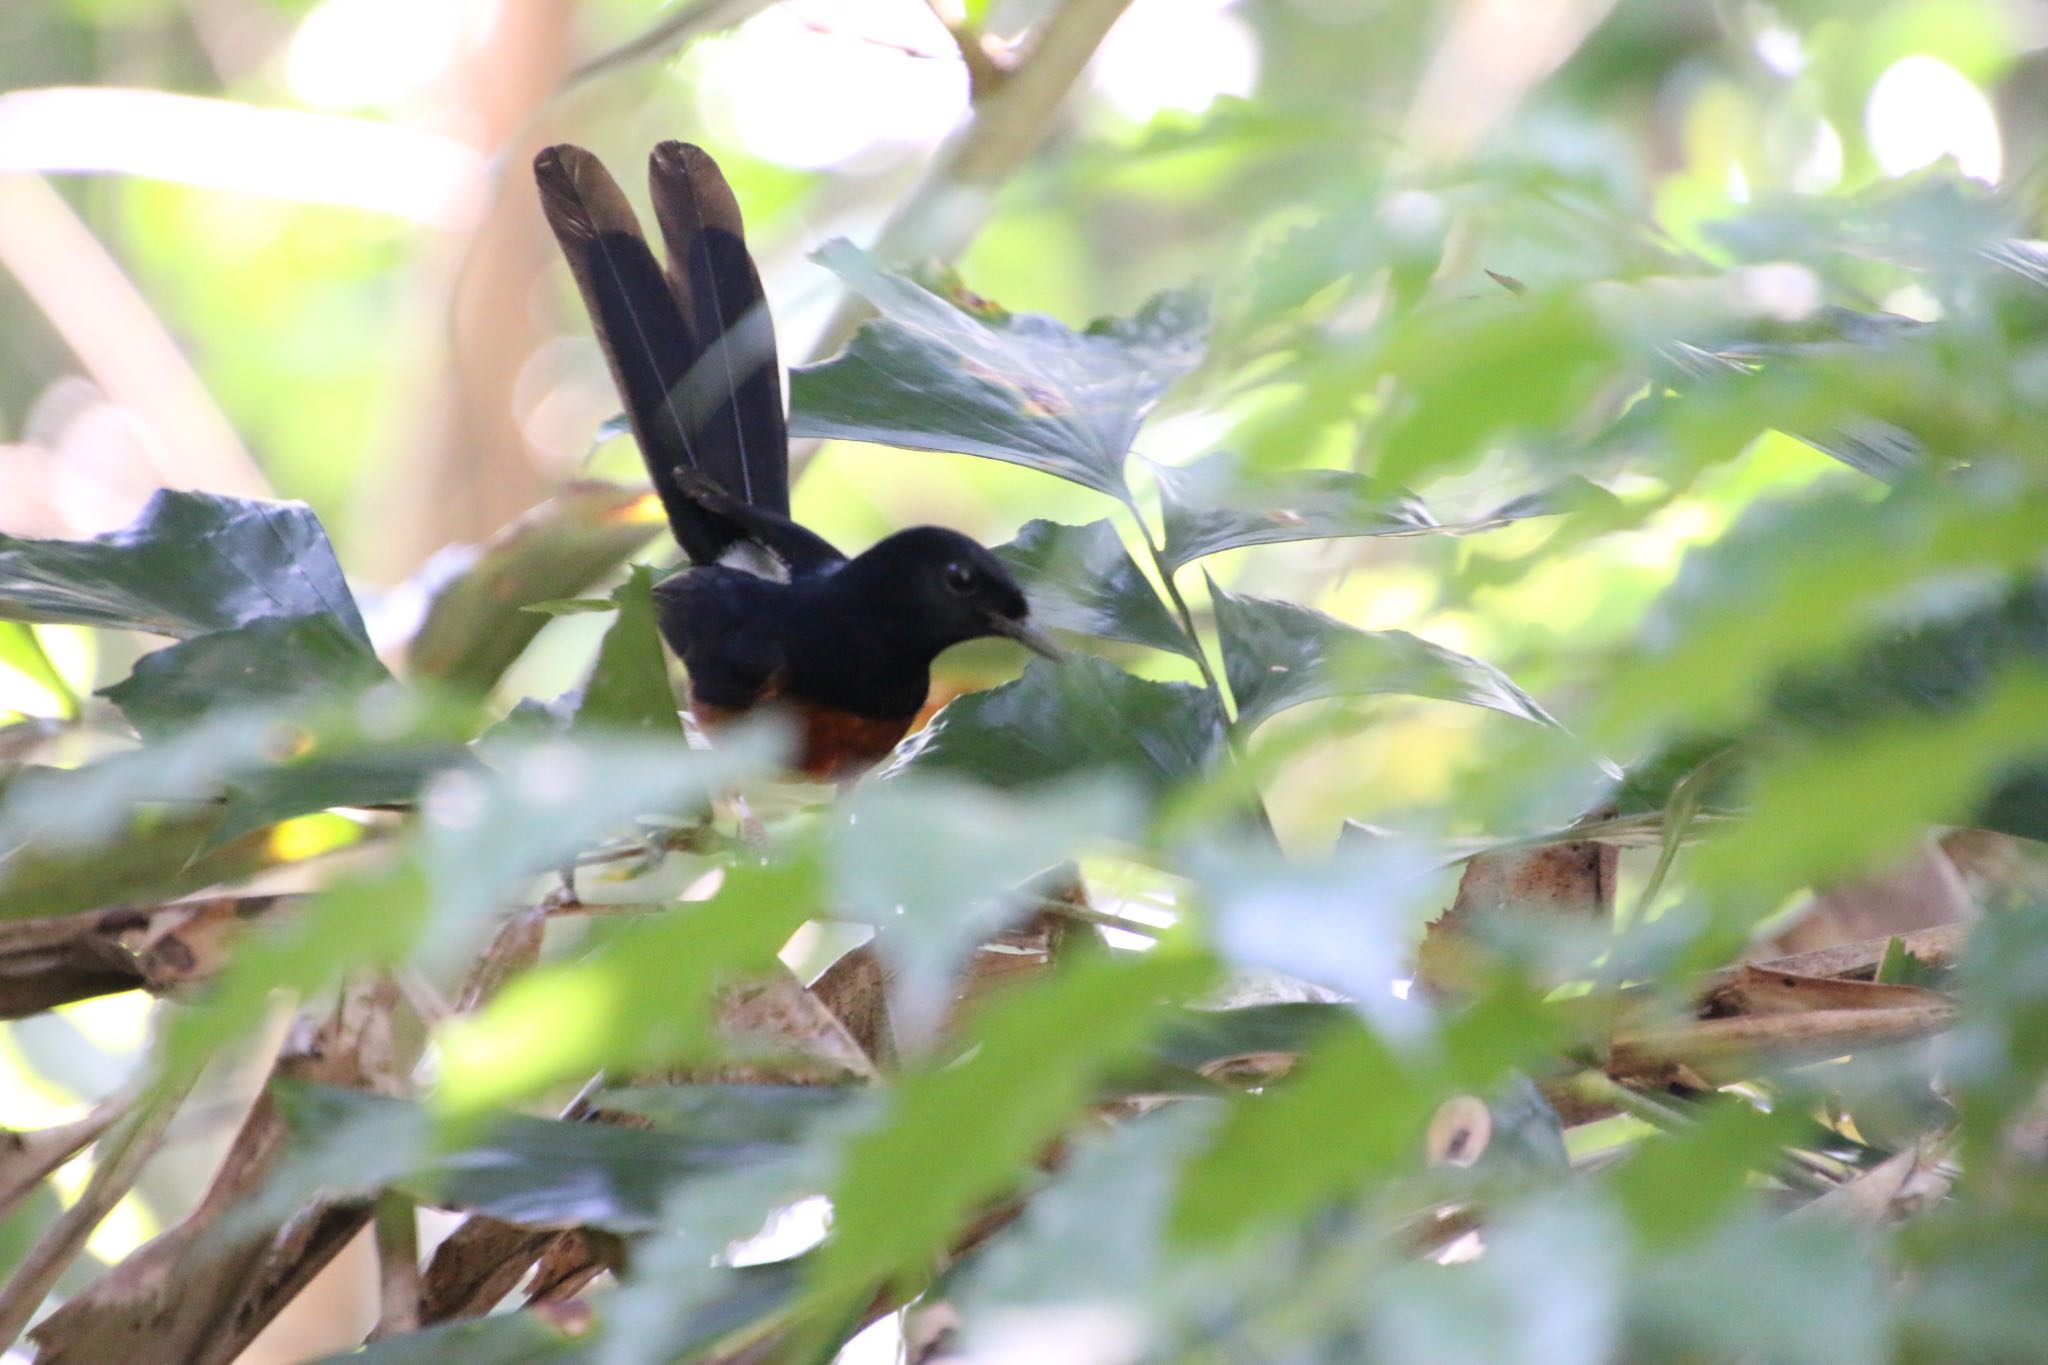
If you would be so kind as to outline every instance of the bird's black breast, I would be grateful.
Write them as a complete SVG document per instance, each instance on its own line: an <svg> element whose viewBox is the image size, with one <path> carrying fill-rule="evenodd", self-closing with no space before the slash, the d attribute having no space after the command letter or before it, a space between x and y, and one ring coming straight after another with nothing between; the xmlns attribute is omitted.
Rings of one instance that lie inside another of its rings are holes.
<svg viewBox="0 0 2048 1365"><path fill-rule="evenodd" d="M682 661L690 680L693 701L740 712L767 698L874 718L908 718L922 706L929 688L929 654L905 645L889 620L838 601L828 576L783 583L719 564L691 568L660 583L656 589L657 620L664 638Z"/></svg>

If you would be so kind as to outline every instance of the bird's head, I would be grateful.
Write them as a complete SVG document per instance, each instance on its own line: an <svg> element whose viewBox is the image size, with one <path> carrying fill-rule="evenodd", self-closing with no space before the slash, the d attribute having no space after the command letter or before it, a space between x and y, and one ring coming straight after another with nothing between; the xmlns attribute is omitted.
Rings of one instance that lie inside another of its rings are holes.
<svg viewBox="0 0 2048 1365"><path fill-rule="evenodd" d="M1027 598L1006 566L990 551L967 536L938 527L918 527L891 535L848 564L843 572L887 588L877 598L887 601L899 627L908 627L938 649L990 634L1010 638L1056 663L1064 657L1058 646L1031 622Z"/></svg>

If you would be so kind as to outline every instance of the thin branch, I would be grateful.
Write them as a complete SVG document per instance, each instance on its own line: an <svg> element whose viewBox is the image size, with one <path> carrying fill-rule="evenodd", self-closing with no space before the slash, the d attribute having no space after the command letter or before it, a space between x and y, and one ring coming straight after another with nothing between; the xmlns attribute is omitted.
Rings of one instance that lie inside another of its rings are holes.
<svg viewBox="0 0 2048 1365"><path fill-rule="evenodd" d="M87 1114L71 1122L33 1131L10 1131L0 1135L0 1218L6 1218L43 1179L109 1130L135 1100L132 1095L123 1093L107 1098Z"/></svg>
<svg viewBox="0 0 2048 1365"><path fill-rule="evenodd" d="M558 97L591 80L636 63L661 59L703 34L734 27L769 7L773 0L699 0L667 16L629 40L595 56L572 69L563 80Z"/></svg>
<svg viewBox="0 0 2048 1365"><path fill-rule="evenodd" d="M379 1260L380 1316L370 1338L374 1340L418 1331L421 1319L421 1274L416 1202L410 1197L387 1189L376 1200L373 1216L374 1237Z"/></svg>
<svg viewBox="0 0 2048 1365"><path fill-rule="evenodd" d="M924 181L902 202L880 232L872 248L877 257L898 261L952 259L974 238L987 216L995 190L1015 173L1047 138L1055 111L1130 0L1065 0L1039 27L1027 51L1012 69L978 90L971 121L941 149ZM814 347L811 359L823 359L841 349L867 314L867 305L850 296L833 316ZM972 73L974 60L962 45Z"/></svg>
<svg viewBox="0 0 2048 1365"><path fill-rule="evenodd" d="M155 1153L197 1075L189 1071L179 1079L154 1086L101 1145L92 1176L78 1200L51 1223L25 1257L0 1294L0 1346L14 1343L63 1273L104 1218L130 1190L150 1157Z"/></svg>

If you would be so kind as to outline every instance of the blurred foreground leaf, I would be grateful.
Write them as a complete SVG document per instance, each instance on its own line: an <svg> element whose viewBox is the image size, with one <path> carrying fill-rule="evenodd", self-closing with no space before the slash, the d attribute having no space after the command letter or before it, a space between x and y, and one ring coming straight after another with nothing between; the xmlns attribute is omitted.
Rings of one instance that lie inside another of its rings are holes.
<svg viewBox="0 0 2048 1365"><path fill-rule="evenodd" d="M487 692L547 622L546 616L523 610L527 605L574 598L612 571L656 534L664 522L659 506L648 492L600 483L575 484L507 526L483 546L430 566L425 574L432 597L424 620L407 647L407 675L437 680L461 692Z"/></svg>
<svg viewBox="0 0 2048 1365"><path fill-rule="evenodd" d="M1086 1101L1094 1085L1139 1048L1159 1024L1159 1006L1200 987L1209 975L1203 964L1162 953L1074 960L1053 976L994 999L977 1011L968 1029L968 1048L960 1060L911 1075L894 1087L889 1111L877 1126L850 1144L841 1179L833 1191L834 1223L813 1282L833 1296L859 1296L922 1271L974 1208L1020 1180L1028 1163ZM964 1129L947 1117L973 1113L974 1126Z"/></svg>

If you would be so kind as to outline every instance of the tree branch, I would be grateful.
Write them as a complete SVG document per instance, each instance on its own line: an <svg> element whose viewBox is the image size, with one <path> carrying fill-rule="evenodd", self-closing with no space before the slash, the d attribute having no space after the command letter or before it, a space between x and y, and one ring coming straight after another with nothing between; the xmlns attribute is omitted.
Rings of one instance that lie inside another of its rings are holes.
<svg viewBox="0 0 2048 1365"><path fill-rule="evenodd" d="M1022 166L1049 134L1051 117L1130 0L1067 0L1044 21L1023 57L998 79L985 77L970 122L942 147L924 181L895 209L871 249L886 260L905 261L956 257L980 230L995 190ZM812 350L815 361L841 349L868 312L865 303L850 297L839 308ZM967 58L966 39L949 25Z"/></svg>

